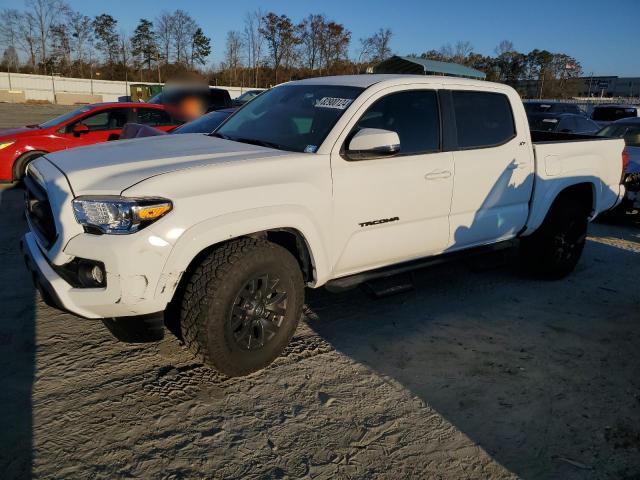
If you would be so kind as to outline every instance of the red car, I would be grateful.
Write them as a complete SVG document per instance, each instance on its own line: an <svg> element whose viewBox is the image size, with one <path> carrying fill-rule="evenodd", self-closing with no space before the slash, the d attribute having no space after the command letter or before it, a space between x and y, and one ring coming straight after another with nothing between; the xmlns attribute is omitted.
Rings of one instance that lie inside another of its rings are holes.
<svg viewBox="0 0 640 480"><path fill-rule="evenodd" d="M11 182L21 179L29 162L35 158L46 153L118 139L123 126L130 121L167 131L182 123L170 115L162 105L137 103L101 103L85 106L38 125L30 125L19 128L0 130L0 182Z"/></svg>

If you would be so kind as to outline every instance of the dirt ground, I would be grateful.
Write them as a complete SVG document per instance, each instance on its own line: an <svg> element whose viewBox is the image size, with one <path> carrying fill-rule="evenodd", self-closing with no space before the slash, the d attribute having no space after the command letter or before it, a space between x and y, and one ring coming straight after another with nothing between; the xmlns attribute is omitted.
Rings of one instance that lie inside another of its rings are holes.
<svg viewBox="0 0 640 480"><path fill-rule="evenodd" d="M414 291L373 301L362 288L338 294L309 290L307 313L286 353L266 370L241 379L226 379L196 363L170 334L160 344L119 344L99 322L78 319L45 306L33 289L17 246L24 227L19 188L4 188L0 190L0 420L0 470L3 478L316 478L411 478L640 479L640 293L637 286L640 263L640 226L630 221L592 225L586 251L574 275L551 284L521 276L511 260L450 264L416 273Z"/></svg>

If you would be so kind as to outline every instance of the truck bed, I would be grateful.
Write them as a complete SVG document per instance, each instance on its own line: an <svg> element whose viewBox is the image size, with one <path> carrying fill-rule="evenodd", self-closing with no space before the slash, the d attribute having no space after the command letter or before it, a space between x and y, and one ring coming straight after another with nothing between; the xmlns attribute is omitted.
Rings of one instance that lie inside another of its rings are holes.
<svg viewBox="0 0 640 480"><path fill-rule="evenodd" d="M605 211L615 207L624 193L624 189L621 185L623 140L587 135L531 131L536 168L536 174L531 204L532 206L527 224L526 234L531 233L541 224L552 202L563 189L577 183L587 183L593 185L593 205L592 218Z"/></svg>

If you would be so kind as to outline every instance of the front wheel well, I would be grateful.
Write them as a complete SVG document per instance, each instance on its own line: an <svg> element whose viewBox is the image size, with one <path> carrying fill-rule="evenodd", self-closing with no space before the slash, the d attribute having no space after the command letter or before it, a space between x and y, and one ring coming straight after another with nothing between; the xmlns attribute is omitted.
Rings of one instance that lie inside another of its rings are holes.
<svg viewBox="0 0 640 480"><path fill-rule="evenodd" d="M178 338L182 338L182 333L178 322L181 297L183 296L187 282L200 263L213 251L229 243L238 241L248 237L265 239L284 248L292 254L299 264L304 282L310 282L314 280L315 272L310 250L307 241L299 230L291 228L277 228L279 229L267 230L253 233L214 244L200 251L191 261L183 273L170 301L165 311L165 324Z"/></svg>
<svg viewBox="0 0 640 480"><path fill-rule="evenodd" d="M26 169L26 165L31 161L39 157L48 153L48 152L40 150L33 150L22 154L14 161L13 166L13 181L17 181L21 180L25 173Z"/></svg>

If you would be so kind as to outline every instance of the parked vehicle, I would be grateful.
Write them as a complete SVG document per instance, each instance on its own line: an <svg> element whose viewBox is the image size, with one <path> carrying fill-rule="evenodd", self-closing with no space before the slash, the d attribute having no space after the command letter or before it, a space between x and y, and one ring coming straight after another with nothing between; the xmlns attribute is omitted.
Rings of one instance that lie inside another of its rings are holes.
<svg viewBox="0 0 640 480"><path fill-rule="evenodd" d="M634 105L598 105L593 110L591 114L591 119L597 122L600 126L604 126L610 123L621 119L628 118L640 117L640 106Z"/></svg>
<svg viewBox="0 0 640 480"><path fill-rule="evenodd" d="M232 100L232 106L239 107L243 105L252 100L259 95L265 91L263 90L250 90L243 93L239 96Z"/></svg>
<svg viewBox="0 0 640 480"><path fill-rule="evenodd" d="M68 151L40 158L30 165L26 182L28 232L23 239L23 251L32 276L50 304L83 317L108 320L110 326L132 324L161 336L164 322L174 325L189 349L204 362L229 376L244 375L267 366L282 352L297 327L304 302L304 287L348 288L368 280L472 252L519 243L523 261L531 271L546 278L559 279L573 271L584 248L588 221L617 205L622 196L623 140L598 138L564 140L567 135L550 132L529 132L525 111L517 92L506 85L451 77L399 75L362 75L308 79L279 85L241 108L210 135L171 135Z"/></svg>
<svg viewBox="0 0 640 480"><path fill-rule="evenodd" d="M613 138L622 138L625 142L625 152L628 157L628 165L625 171L625 181L626 193L625 200L620 207L624 210L640 209L640 118L626 118L612 123L602 128L597 134L599 136Z"/></svg>
<svg viewBox="0 0 640 480"><path fill-rule="evenodd" d="M118 139L126 122L135 122L162 130L167 130L173 128L180 123L167 112L163 106L134 103L101 103L99 104L87 105L38 125L28 125L24 127L0 130L0 182L8 182L20 180L23 176L28 163L43 154Z"/></svg>
<svg viewBox="0 0 640 480"><path fill-rule="evenodd" d="M139 124L126 124L119 139L125 139L138 138L163 135L169 133L174 134L197 133L211 133L226 119L238 109L236 108L231 108L227 109L223 109L211 112L201 117L167 131L165 131Z"/></svg>
<svg viewBox="0 0 640 480"><path fill-rule="evenodd" d="M595 134L601 127L595 122L582 115L571 114L567 113L529 113L527 116L529 123L530 130L553 132L581 134Z"/></svg>
<svg viewBox="0 0 640 480"><path fill-rule="evenodd" d="M552 113L556 114L563 113L569 113L579 115L585 115L576 103L559 102L537 101L525 101L524 106L527 114L540 113Z"/></svg>
<svg viewBox="0 0 640 480"><path fill-rule="evenodd" d="M153 104L161 104L166 106L172 114L186 121L190 121L206 113L216 110L232 107L231 99L228 90L211 87L189 86L191 87L168 87L160 93L149 99L148 103Z"/></svg>

